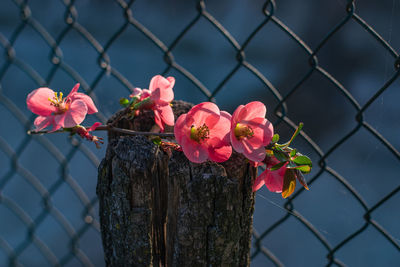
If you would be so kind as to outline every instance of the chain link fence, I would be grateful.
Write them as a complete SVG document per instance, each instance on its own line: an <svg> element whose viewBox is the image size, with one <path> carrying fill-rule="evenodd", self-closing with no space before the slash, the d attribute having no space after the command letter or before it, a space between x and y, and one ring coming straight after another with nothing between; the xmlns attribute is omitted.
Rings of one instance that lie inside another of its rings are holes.
<svg viewBox="0 0 400 267"><path fill-rule="evenodd" d="M171 75L177 78L175 98L194 102L215 101L231 113L235 106L254 100L261 100L269 107L267 115L283 138L289 137L300 120L305 121L305 128L296 142L297 147L312 158L315 168L307 178L311 191L305 192L301 187L287 201L262 189L257 195L252 254L252 266L368 266L396 266L400 260L400 213L397 204L400 198L399 161L399 82L400 57L391 44L400 44L394 31L400 3L396 1L379 4L368 1L364 3L340 0L330 3L285 1L255 1L250 4L237 1L154 1L76 1L72 0L56 1L3 0L0 4L0 194L0 265L19 266L102 266L103 261L95 192L97 167L105 149L98 150L83 141L63 135L29 136L25 132L31 128L35 117L25 107L25 97L33 89L42 86L67 90L77 82L81 83L81 90L93 97L100 111L93 120L104 122L118 107L118 99L127 95L135 86L146 88L146 82L155 74ZM377 26L372 27L358 12L358 8ZM385 39L379 32L389 33ZM370 14L382 14L378 19ZM381 24L381 18L390 18ZM304 25L313 27L310 32Z"/></svg>

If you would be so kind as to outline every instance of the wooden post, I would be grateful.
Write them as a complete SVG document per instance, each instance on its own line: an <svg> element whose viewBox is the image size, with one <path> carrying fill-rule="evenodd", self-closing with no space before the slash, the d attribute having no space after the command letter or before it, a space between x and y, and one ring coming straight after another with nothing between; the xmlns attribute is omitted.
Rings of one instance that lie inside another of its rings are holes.
<svg viewBox="0 0 400 267"><path fill-rule="evenodd" d="M110 132L106 155L99 167L97 194L99 198L101 231L106 262L107 266L250 266L250 248L254 202L254 194L251 189L256 173L243 156L234 153L230 160L222 164L211 162L197 164L189 162L182 152L174 151L167 153L155 145L144 136L126 136ZM130 121L121 117L121 112L116 114L109 122L114 122L116 126L135 130L148 131L154 123L151 112L147 112ZM191 105L181 101L173 101L173 107L176 118L190 109ZM167 128L167 132L173 129Z"/></svg>

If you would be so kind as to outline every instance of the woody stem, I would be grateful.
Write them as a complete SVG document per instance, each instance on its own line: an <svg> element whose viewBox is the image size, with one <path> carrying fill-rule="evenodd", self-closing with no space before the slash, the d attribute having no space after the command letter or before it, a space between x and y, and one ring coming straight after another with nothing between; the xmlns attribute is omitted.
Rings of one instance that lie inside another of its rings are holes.
<svg viewBox="0 0 400 267"><path fill-rule="evenodd" d="M144 132L136 131L125 129L115 127L107 125L100 125L102 126L98 126L95 130L92 131L109 131L118 132L130 135L140 135L151 136L170 137L174 137L174 133L164 133ZM30 131L32 130L27 131L27 134L31 135L40 134L59 133L63 132L67 132L66 128L65 129L59 130L51 132L46 130L36 131ZM90 127L86 127L84 128L88 128Z"/></svg>

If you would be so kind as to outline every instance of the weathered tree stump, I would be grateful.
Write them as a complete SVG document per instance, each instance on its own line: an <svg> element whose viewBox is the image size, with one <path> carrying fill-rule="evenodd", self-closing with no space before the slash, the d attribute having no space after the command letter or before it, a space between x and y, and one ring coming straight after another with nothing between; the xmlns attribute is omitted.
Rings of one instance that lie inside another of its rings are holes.
<svg viewBox="0 0 400 267"><path fill-rule="evenodd" d="M249 260L253 212L254 208L254 195L251 187L256 174L255 170L241 155L234 153L230 160L222 164L211 162L197 164L189 162L182 152L174 151L167 153L143 136L127 136L110 132L107 152L99 167L97 194L99 198L101 230L106 264L110 266L249 266ZM118 112L111 120L115 120L115 126L136 130L148 131L154 123L151 112L147 112L130 121L121 117ZM181 101L174 101L173 105L176 118L190 109L191 105ZM166 131L172 131L171 127Z"/></svg>

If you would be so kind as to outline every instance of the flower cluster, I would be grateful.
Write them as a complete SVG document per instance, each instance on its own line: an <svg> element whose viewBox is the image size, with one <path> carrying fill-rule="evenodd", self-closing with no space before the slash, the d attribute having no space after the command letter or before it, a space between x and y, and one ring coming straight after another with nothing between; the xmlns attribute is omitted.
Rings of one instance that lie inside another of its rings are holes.
<svg viewBox="0 0 400 267"><path fill-rule="evenodd" d="M232 153L232 148L238 152L243 154L249 159L253 161L262 161L265 157L265 146L269 144L273 135L273 128L271 123L265 119L266 110L265 105L260 102L256 101L250 103L245 106L239 106L232 116L227 111L221 111L214 103L208 102L201 103L195 106L186 114L181 115L177 120L174 130L176 140L182 147L183 151L189 160L196 163L201 163L207 160L211 160L217 162L222 162L228 160Z"/></svg>
<svg viewBox="0 0 400 267"><path fill-rule="evenodd" d="M252 190L256 191L264 185L271 191L281 193L284 199L293 193L297 178L304 187L309 189L302 174L310 171L312 166L309 158L298 153L289 146L301 129L297 130L292 138L288 143L281 145L277 144L279 136L274 133L273 125L265 118L266 108L264 104L258 101L254 101L244 105L240 105L231 116L228 112L220 110L214 103L206 102L196 105L186 114L181 115L177 120L174 128L174 132L177 143L181 145L183 152L190 161L197 163L201 163L207 160L222 162L228 160L232 153L232 149L243 154L255 167L266 165L266 169L256 180Z"/></svg>
<svg viewBox="0 0 400 267"><path fill-rule="evenodd" d="M140 110L149 109L153 110L154 114L155 122L159 127L161 132L164 132L165 128L165 125L174 126L174 116L172 108L170 102L174 99L174 94L172 89L175 83L175 78L171 77L164 78L162 75L157 75L152 78L150 82L149 89L145 89L135 88L133 93L130 96L130 100L123 98L119 101L124 107L128 107L131 111L133 116L137 116L140 112Z"/></svg>
<svg viewBox="0 0 400 267"><path fill-rule="evenodd" d="M120 98L120 104L125 107L129 118L137 116L144 110L152 110L154 114L154 121L162 134L165 129L165 125L174 126L174 135L177 143L163 140L159 137L152 141L157 144L165 151L170 154L172 150L182 151L189 160L195 163L201 163L206 161L223 162L229 159L233 150L244 155L254 167L265 166L265 170L257 178L253 186L253 191L257 191L264 185L272 192L281 193L284 198L290 196L294 191L297 179L307 190L307 184L302 174L310 172L312 167L311 160L289 146L302 128L302 124L300 124L290 141L284 144L278 144L279 135L275 134L273 126L266 118L266 108L263 103L256 101L238 107L232 115L225 111L221 111L216 104L209 102L204 102L194 106L188 113L182 115L175 121L174 114L170 104L174 97L173 87L176 80L172 77L164 77L158 74L150 80L149 89L135 88L129 98ZM34 121L37 131L52 125L51 133L60 129L60 128L94 143L98 147L103 143L102 139L89 133L96 130L101 124L97 122L88 128L80 125L88 114L98 112L90 96L77 92L80 84L76 84L67 97L63 98L63 94L44 87L32 91L27 98L27 106L35 114L40 115ZM102 126L104 130L109 128Z"/></svg>

